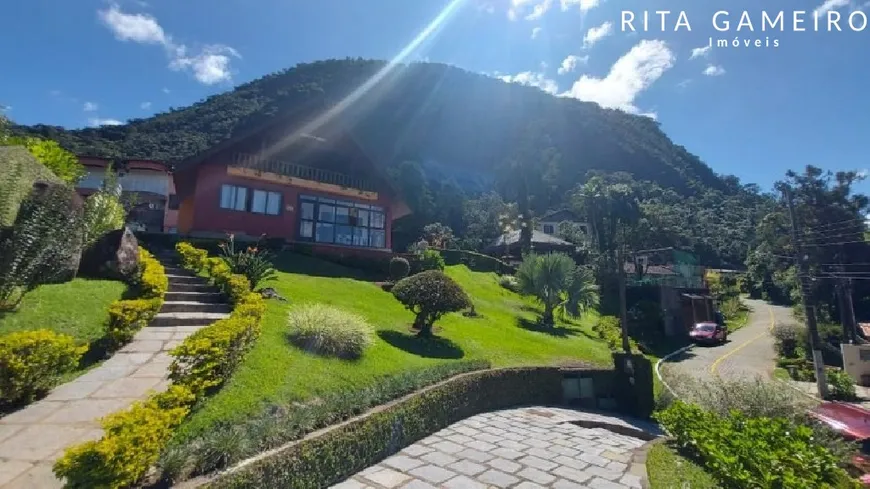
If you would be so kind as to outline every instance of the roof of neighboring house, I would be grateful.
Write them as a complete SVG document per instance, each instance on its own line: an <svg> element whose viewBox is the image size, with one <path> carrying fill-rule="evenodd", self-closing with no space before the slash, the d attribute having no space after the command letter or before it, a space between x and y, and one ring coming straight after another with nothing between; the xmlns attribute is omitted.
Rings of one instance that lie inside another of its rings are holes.
<svg viewBox="0 0 870 489"><path fill-rule="evenodd" d="M532 232L532 245L546 245L552 247L574 248L576 246L571 243L548 234L534 230ZM517 230L504 235L499 236L489 247L493 248L507 245L513 245L519 243L521 231Z"/></svg>
<svg viewBox="0 0 870 489"><path fill-rule="evenodd" d="M643 275L679 275L676 271L673 270L672 266L666 265L648 265L642 269ZM635 273L635 265L632 263L624 263L624 269L626 273Z"/></svg>
<svg viewBox="0 0 870 489"><path fill-rule="evenodd" d="M553 222L576 221L580 221L579 217L571 210L564 209L551 212L543 216L539 220L542 222Z"/></svg>
<svg viewBox="0 0 870 489"><path fill-rule="evenodd" d="M116 169L121 166L129 170L136 169L163 171L168 172L172 169L171 165L165 162L155 160L127 159L106 158L81 155L76 155L83 166L96 166L105 167L110 164L114 165Z"/></svg>

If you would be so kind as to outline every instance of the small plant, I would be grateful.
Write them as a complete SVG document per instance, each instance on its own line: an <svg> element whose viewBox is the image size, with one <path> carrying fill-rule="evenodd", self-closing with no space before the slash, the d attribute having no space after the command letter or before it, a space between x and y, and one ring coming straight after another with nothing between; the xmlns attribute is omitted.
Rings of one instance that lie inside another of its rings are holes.
<svg viewBox="0 0 870 489"><path fill-rule="evenodd" d="M126 219L126 212L117 192L117 177L110 165L106 172L106 177L102 189L88 197L85 202L83 219L84 245L87 248L105 234L123 227Z"/></svg>
<svg viewBox="0 0 870 489"><path fill-rule="evenodd" d="M851 377L845 371L838 369L832 369L827 372L827 380L831 388L830 390L829 397L834 400L851 401L857 399L855 384Z"/></svg>
<svg viewBox="0 0 870 489"><path fill-rule="evenodd" d="M219 244L223 259L231 269L232 273L241 274L248 278L253 291L260 283L277 279L277 273L273 266L271 253L255 244L243 250L236 251L234 235L229 235L227 242Z"/></svg>
<svg viewBox="0 0 870 489"><path fill-rule="evenodd" d="M291 342L306 351L323 355L349 359L359 358L363 353L373 342L373 328L363 317L323 304L311 304L292 309L288 315L289 335Z"/></svg>
<svg viewBox="0 0 870 489"><path fill-rule="evenodd" d="M76 368L87 347L76 345L72 337L43 329L41 330L16 332L0 337L0 402L10 404L31 401L51 389L62 375L72 371Z"/></svg>
<svg viewBox="0 0 870 489"><path fill-rule="evenodd" d="M515 276L509 275L504 275L499 278L499 285L504 288L513 292L519 292L519 284L518 280Z"/></svg>
<svg viewBox="0 0 870 489"><path fill-rule="evenodd" d="M427 249L420 254L420 267L422 271L432 270L443 271L445 267L444 259L438 251L433 249Z"/></svg>
<svg viewBox="0 0 870 489"><path fill-rule="evenodd" d="M803 354L802 347L806 337L806 329L796 324L788 323L784 324L780 323L774 326L772 333L775 342L774 347L779 357L789 359L802 358Z"/></svg>
<svg viewBox="0 0 870 489"><path fill-rule="evenodd" d="M532 253L525 256L516 273L521 293L535 297L544 307L542 322L548 325L554 324L554 313L557 309L572 316L577 316L587 309L596 306L599 300L598 290L590 271L579 268L568 255L561 253L550 253L542 255Z"/></svg>
<svg viewBox="0 0 870 489"><path fill-rule="evenodd" d="M431 336L433 323L446 313L460 311L471 306L471 301L463 289L453 280L442 272L435 270L429 270L399 281L392 290L393 295L408 309L416 314L414 326L419 336L426 337Z"/></svg>
<svg viewBox="0 0 870 489"><path fill-rule="evenodd" d="M391 280L398 281L408 276L410 272L410 265L407 259L400 257L393 257L390 261L389 268Z"/></svg>

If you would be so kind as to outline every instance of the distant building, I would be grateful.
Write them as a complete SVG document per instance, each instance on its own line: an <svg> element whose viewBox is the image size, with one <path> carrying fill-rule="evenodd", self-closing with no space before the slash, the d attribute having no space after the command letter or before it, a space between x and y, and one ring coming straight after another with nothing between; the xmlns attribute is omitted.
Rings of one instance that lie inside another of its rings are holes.
<svg viewBox="0 0 870 489"><path fill-rule="evenodd" d="M536 230L543 233L553 236L557 236L562 223L570 223L579 225L584 233L588 233L588 229L586 223L573 212L569 210L559 210L547 214L538 219Z"/></svg>
<svg viewBox="0 0 870 489"><path fill-rule="evenodd" d="M175 232L177 225L177 203L175 199L175 188L170 167L163 162L147 160L115 160L103 158L80 156L79 160L88 172L77 184L76 191L85 198L103 187L106 176L106 168L111 165L116 174L122 197L129 203L128 224L135 230L151 232Z"/></svg>
<svg viewBox="0 0 870 489"><path fill-rule="evenodd" d="M532 250L539 253L558 252L572 253L576 251L576 246L571 243L540 231L534 230L532 233L531 242ZM521 232L517 230L500 236L485 248L484 252L492 256L506 256L519 258L521 254L520 236Z"/></svg>

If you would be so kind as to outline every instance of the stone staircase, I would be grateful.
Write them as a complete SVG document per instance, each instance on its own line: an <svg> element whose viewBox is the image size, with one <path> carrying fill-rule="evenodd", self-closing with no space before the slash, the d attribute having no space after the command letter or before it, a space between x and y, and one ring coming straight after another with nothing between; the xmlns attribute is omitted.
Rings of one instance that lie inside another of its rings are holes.
<svg viewBox="0 0 870 489"><path fill-rule="evenodd" d="M195 275L180 267L177 263L177 256L169 251L156 255L164 266L169 282L169 288L164 298L164 303L160 311L149 324L149 328L174 327L184 326L191 327L204 327L218 320L229 316L231 308L223 294L209 284L207 280Z"/></svg>

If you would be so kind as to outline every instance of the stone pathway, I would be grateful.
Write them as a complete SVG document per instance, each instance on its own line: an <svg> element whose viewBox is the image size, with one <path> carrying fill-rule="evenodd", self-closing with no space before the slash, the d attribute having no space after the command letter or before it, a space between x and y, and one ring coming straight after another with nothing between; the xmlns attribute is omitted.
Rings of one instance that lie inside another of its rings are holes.
<svg viewBox="0 0 870 489"><path fill-rule="evenodd" d="M575 411L569 409L533 407L507 410L478 415L459 422L428 437L337 485L331 489L479 489L505 488L516 489L573 489L577 488L616 489L640 488L646 473L643 463L633 462L633 454L650 439L661 434L655 425L611 416ZM636 437L641 432L645 433L644 439Z"/></svg>
<svg viewBox="0 0 870 489"><path fill-rule="evenodd" d="M99 421L102 417L120 410L145 397L153 390L160 391L168 386L167 376L171 358L168 352L193 332L228 314L230 307L223 302L223 298L208 286L205 281L171 265L172 257L161 257L170 279L170 285L163 308L149 326L137 333L133 341L96 368L70 382L57 387L45 398L0 419L0 489L59 488L63 484L54 477L51 467L68 446L100 437L102 433Z"/></svg>

